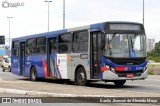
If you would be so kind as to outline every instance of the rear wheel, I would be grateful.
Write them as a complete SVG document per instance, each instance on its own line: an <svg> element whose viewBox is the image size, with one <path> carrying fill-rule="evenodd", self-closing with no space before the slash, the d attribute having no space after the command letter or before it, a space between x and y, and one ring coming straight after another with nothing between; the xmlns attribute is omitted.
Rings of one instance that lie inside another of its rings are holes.
<svg viewBox="0 0 160 106"><path fill-rule="evenodd" d="M33 81L37 81L37 71L35 67L32 67L31 69L30 76L30 80Z"/></svg>
<svg viewBox="0 0 160 106"><path fill-rule="evenodd" d="M114 81L114 84L117 86L123 86L125 84L126 80L117 80L119 81Z"/></svg>
<svg viewBox="0 0 160 106"><path fill-rule="evenodd" d="M2 66L2 71L5 72L4 66Z"/></svg>
<svg viewBox="0 0 160 106"><path fill-rule="evenodd" d="M10 73L11 71L11 67L9 65L8 70Z"/></svg>
<svg viewBox="0 0 160 106"><path fill-rule="evenodd" d="M81 69L80 67L77 71L76 78L76 83L81 86L85 86L87 83L87 79L85 69L81 67Z"/></svg>

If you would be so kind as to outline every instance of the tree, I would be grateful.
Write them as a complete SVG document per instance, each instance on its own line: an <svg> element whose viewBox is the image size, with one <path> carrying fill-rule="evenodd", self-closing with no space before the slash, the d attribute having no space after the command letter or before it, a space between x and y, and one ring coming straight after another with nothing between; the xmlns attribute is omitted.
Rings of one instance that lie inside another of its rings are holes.
<svg viewBox="0 0 160 106"><path fill-rule="evenodd" d="M157 62L160 62L160 41L157 43L156 43L155 47L152 51L148 52L147 51L148 58L149 60L153 60Z"/></svg>

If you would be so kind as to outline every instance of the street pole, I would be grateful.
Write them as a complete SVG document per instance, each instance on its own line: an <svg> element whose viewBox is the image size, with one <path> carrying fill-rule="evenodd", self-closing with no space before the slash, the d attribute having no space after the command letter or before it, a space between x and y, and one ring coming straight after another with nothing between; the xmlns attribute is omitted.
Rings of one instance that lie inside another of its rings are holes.
<svg viewBox="0 0 160 106"><path fill-rule="evenodd" d="M63 0L63 29L65 29L65 0Z"/></svg>
<svg viewBox="0 0 160 106"><path fill-rule="evenodd" d="M143 1L143 27L144 25L144 0Z"/></svg>
<svg viewBox="0 0 160 106"><path fill-rule="evenodd" d="M14 17L7 17L9 20L9 50L10 48L10 19Z"/></svg>
<svg viewBox="0 0 160 106"><path fill-rule="evenodd" d="M53 1L46 1L44 2L48 2L48 33L49 31L49 3Z"/></svg>

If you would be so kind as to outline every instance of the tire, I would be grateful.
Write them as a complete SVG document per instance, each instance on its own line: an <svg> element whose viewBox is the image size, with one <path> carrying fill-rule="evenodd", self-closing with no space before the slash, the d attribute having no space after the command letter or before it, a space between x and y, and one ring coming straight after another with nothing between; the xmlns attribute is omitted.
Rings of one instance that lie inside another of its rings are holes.
<svg viewBox="0 0 160 106"><path fill-rule="evenodd" d="M3 68L2 66L2 71L5 72L4 66Z"/></svg>
<svg viewBox="0 0 160 106"><path fill-rule="evenodd" d="M9 65L8 70L10 73L11 71L11 67Z"/></svg>
<svg viewBox="0 0 160 106"><path fill-rule="evenodd" d="M119 81L114 81L114 84L117 86L123 86L125 84L126 80L117 80Z"/></svg>
<svg viewBox="0 0 160 106"><path fill-rule="evenodd" d="M85 86L87 84L87 80L86 73L84 69L85 68L80 67L82 68L80 68L77 70L76 79L76 83L80 86Z"/></svg>
<svg viewBox="0 0 160 106"><path fill-rule="evenodd" d="M35 67L34 66L31 68L30 75L30 80L33 81L37 81L37 71Z"/></svg>

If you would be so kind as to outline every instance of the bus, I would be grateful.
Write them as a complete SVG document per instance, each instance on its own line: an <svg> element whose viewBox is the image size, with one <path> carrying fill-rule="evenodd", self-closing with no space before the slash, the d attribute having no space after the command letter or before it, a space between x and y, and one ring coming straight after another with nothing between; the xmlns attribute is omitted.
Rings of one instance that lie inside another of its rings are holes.
<svg viewBox="0 0 160 106"><path fill-rule="evenodd" d="M11 65L11 69L12 73L18 75L28 77L33 81L37 81L37 78L52 79L57 79L68 80L72 81L81 86L85 85L89 82L96 81L113 82L117 86L123 86L127 80L142 80L147 78L148 74L147 62L146 45L146 37L144 28L142 24L135 22L118 22L115 21L111 22L104 22L85 26L48 32L16 38L12 39Z"/></svg>

